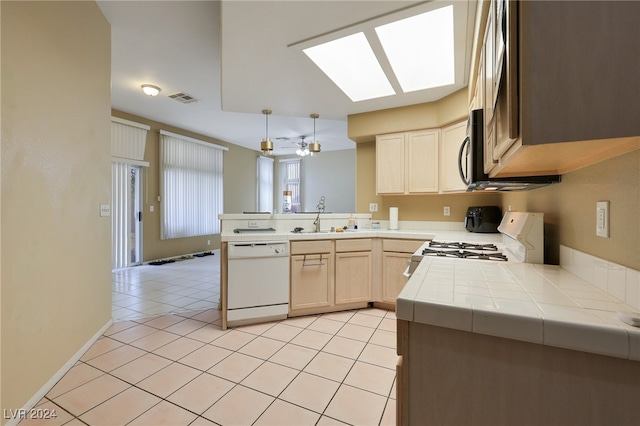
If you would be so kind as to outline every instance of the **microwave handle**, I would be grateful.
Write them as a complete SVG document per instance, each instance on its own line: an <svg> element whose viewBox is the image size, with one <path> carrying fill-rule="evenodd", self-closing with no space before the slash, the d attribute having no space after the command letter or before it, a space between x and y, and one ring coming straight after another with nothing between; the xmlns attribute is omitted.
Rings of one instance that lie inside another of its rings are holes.
<svg viewBox="0 0 640 426"><path fill-rule="evenodd" d="M462 180L465 185L470 185L470 177L466 176L465 175L469 169L468 168L468 154L470 147L470 138L471 137L467 136L462 143L459 150L458 157L458 169L460 176ZM463 169L463 153L467 146L467 155L464 156L464 160L465 164Z"/></svg>

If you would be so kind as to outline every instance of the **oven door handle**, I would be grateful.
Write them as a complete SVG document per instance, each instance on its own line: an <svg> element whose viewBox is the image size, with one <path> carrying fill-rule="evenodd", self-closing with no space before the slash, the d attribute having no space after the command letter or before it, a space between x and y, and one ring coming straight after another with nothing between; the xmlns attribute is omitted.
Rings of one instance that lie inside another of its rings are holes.
<svg viewBox="0 0 640 426"><path fill-rule="evenodd" d="M410 264L409 264L402 274L405 278L409 279L411 277L411 273L409 272L410 268Z"/></svg>

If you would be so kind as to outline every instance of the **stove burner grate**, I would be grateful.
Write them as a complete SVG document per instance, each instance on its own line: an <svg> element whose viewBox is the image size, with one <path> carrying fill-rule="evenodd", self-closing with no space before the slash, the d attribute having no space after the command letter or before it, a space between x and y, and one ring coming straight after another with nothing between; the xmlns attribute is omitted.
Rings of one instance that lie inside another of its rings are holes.
<svg viewBox="0 0 640 426"><path fill-rule="evenodd" d="M467 259L493 260L506 261L508 260L507 256L499 252L476 252L465 250L449 250L435 249L425 248L422 252L422 256L428 256L451 257Z"/></svg>
<svg viewBox="0 0 640 426"><path fill-rule="evenodd" d="M429 241L429 247L440 248L453 249L472 250L476 250L497 251L497 247L493 244L472 243L458 242L447 242Z"/></svg>

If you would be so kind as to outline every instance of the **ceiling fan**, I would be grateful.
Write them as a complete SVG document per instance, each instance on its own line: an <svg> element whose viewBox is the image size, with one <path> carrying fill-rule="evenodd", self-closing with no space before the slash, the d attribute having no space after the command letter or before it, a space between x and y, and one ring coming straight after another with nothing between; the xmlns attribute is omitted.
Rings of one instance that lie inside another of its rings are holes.
<svg viewBox="0 0 640 426"><path fill-rule="evenodd" d="M296 154L300 156L314 155L314 152L309 149L310 144L304 140L308 137L304 135L299 136L300 141L296 142L291 141L294 146L283 146L282 149L296 149ZM275 140L287 142L291 140L287 137L279 137Z"/></svg>

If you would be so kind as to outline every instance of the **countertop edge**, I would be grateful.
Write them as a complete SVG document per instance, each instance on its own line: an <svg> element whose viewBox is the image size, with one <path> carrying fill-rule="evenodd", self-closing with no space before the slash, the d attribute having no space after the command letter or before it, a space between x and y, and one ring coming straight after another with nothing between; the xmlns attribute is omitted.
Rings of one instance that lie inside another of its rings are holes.
<svg viewBox="0 0 640 426"><path fill-rule="evenodd" d="M428 262L421 262L411 279L407 283L397 299L396 317L401 320L533 343L631 360L640 362L640 328L626 324L616 318L617 312L569 306L553 305L555 312L531 312L511 310L456 301L456 292L451 302L427 296L434 293L436 284L427 280ZM531 274L539 267L571 279L585 288L597 292L598 288L556 265L541 265L521 264L516 268L525 269ZM613 306L626 307L625 303L611 301ZM550 306L549 304L532 302L538 306ZM549 281L550 288L558 286ZM550 280L549 276L545 276L544 280Z"/></svg>

